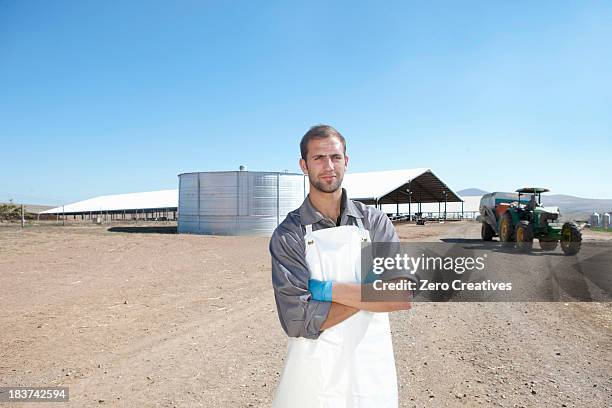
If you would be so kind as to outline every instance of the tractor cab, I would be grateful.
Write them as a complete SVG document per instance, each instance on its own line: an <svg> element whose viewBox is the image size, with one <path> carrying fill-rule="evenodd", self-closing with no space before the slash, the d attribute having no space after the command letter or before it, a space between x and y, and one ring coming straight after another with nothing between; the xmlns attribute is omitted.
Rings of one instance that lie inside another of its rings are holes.
<svg viewBox="0 0 612 408"><path fill-rule="evenodd" d="M537 207L541 206L541 194L550 190L543 188L531 187L527 187L516 190L518 194L518 202L521 203L521 195L525 195L529 196L529 200L526 206L529 210L533 210Z"/></svg>
<svg viewBox="0 0 612 408"><path fill-rule="evenodd" d="M559 208L551 206L547 207L544 207L541 202L541 194L550 191L546 188L526 187L517 190L519 203L526 202L524 205L519 205L523 213L523 217L519 215L519 219L523 219L531 222L534 224L534 228L546 228L548 224L556 222L559 218L560 214ZM528 200L524 199L529 196ZM524 198L521 200L521 195Z"/></svg>

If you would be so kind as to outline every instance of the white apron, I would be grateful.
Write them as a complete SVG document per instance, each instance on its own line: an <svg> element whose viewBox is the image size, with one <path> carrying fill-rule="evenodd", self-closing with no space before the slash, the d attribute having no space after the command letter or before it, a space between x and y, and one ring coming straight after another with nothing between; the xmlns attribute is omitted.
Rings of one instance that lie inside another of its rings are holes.
<svg viewBox="0 0 612 408"><path fill-rule="evenodd" d="M394 408L398 406L397 381L388 314L360 311L344 321L322 332L317 340L289 337L287 358L273 404L274 408ZM307 225L305 234L306 258L312 279L354 283L361 281L361 242L370 240L369 232L363 228L361 220L357 219L359 226L343 226L322 229L312 232L312 225Z"/></svg>

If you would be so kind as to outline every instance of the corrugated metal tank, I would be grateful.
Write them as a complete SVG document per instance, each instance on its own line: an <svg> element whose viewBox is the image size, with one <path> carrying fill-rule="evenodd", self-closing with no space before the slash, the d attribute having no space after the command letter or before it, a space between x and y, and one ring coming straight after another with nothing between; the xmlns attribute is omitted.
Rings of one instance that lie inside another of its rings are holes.
<svg viewBox="0 0 612 408"><path fill-rule="evenodd" d="M602 226L607 229L611 228L610 227L611 221L611 217L610 213L604 213L602 219Z"/></svg>
<svg viewBox="0 0 612 408"><path fill-rule="evenodd" d="M270 236L279 223L283 221L287 214L301 205L308 192L308 181L303 174L271 172L249 172L241 165L242 171L184 173L179 176L178 233L187 233L222 235L257 235Z"/></svg>
<svg viewBox="0 0 612 408"><path fill-rule="evenodd" d="M597 212L593 212L590 216L589 219L589 223L591 226L592 227L599 227L600 225L600 216Z"/></svg>

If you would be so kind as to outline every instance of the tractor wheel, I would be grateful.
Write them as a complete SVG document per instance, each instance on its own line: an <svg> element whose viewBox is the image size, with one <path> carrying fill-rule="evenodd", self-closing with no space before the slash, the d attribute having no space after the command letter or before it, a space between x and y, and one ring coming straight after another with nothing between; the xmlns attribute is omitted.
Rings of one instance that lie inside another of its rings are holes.
<svg viewBox="0 0 612 408"><path fill-rule="evenodd" d="M556 241L545 241L539 240L539 243L542 250L547 251L552 251L556 249L558 244L558 242Z"/></svg>
<svg viewBox="0 0 612 408"><path fill-rule="evenodd" d="M561 248L565 255L574 255L578 253L580 249L581 244L582 236L580 229L576 223L572 222L567 222L562 226L561 239Z"/></svg>
<svg viewBox="0 0 612 408"><path fill-rule="evenodd" d="M512 222L512 216L506 211L502 216L500 220L500 232L499 236L501 242L512 242L514 238L514 230Z"/></svg>
<svg viewBox="0 0 612 408"><path fill-rule="evenodd" d="M492 241L493 236L494 237L495 233L493 229L487 222L483 221L482 223L481 232L481 237L483 241Z"/></svg>
<svg viewBox="0 0 612 408"><path fill-rule="evenodd" d="M520 221L516 228L515 235L516 246L519 250L526 251L531 251L533 244L533 233L532 226L526 221Z"/></svg>

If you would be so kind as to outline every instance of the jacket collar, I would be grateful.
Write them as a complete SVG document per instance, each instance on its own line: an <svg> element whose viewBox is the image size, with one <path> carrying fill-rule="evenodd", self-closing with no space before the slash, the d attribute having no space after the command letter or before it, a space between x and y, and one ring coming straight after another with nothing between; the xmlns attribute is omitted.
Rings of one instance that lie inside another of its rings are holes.
<svg viewBox="0 0 612 408"><path fill-rule="evenodd" d="M326 217L313 206L310 200L310 196L308 195L299 209L300 221L301 225L305 225L314 224L324 219ZM341 208L341 215L343 219L345 214L346 215L356 218L365 218L352 200L348 199L346 190L342 187Z"/></svg>

